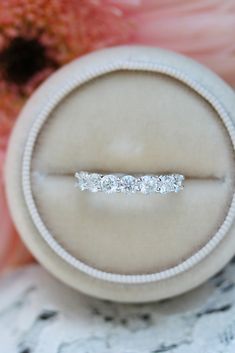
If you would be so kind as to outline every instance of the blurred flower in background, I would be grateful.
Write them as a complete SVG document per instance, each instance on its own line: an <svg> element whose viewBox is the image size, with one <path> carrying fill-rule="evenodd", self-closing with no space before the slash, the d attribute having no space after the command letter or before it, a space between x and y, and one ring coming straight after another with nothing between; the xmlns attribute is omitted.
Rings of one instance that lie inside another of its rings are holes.
<svg viewBox="0 0 235 353"><path fill-rule="evenodd" d="M0 270L31 261L31 257L23 246L11 221L7 208L4 193L3 168L5 154L10 133L21 107L37 86L53 72L64 64L81 55L97 48L126 42L131 28L124 19L121 12L117 7L97 1L81 0L1 0L0 5L0 215Z"/></svg>
<svg viewBox="0 0 235 353"><path fill-rule="evenodd" d="M142 44L162 47L180 52L196 59L210 67L231 84L235 84L235 44L234 40L235 26L235 0L77 0L0 0L0 7L0 270L28 262L33 260L20 241L12 223L8 211L4 194L3 169L5 154L10 133L21 107L37 86L53 72L63 65L75 58L88 52L99 48L121 44Z"/></svg>

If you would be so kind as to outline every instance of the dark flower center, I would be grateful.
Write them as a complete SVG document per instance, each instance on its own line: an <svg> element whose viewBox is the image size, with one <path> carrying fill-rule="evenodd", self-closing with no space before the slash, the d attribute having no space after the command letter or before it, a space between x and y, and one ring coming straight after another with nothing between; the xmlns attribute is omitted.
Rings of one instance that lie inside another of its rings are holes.
<svg viewBox="0 0 235 353"><path fill-rule="evenodd" d="M47 58L45 49L40 42L36 39L27 39L20 37L16 37L18 38L13 39L8 47L0 53L0 69L3 73L5 79L10 82L20 85L27 83L36 73L47 67L56 66Z"/></svg>

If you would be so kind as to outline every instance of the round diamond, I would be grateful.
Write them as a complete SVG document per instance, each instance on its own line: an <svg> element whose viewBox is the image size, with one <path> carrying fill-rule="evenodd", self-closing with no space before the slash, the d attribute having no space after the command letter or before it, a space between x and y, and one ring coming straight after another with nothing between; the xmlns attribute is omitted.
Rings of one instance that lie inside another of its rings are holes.
<svg viewBox="0 0 235 353"><path fill-rule="evenodd" d="M100 191L101 187L101 175L96 173L91 173L93 174L90 174L88 181L88 187L91 192L96 192Z"/></svg>
<svg viewBox="0 0 235 353"><path fill-rule="evenodd" d="M142 176L140 180L140 188L142 193L147 194L156 192L157 186L157 178L153 176Z"/></svg>
<svg viewBox="0 0 235 353"><path fill-rule="evenodd" d="M174 176L175 180L175 190L173 191L178 192L183 189L184 176L179 174L175 174Z"/></svg>
<svg viewBox="0 0 235 353"><path fill-rule="evenodd" d="M160 176L158 180L159 180L158 187L158 191L161 193L166 193L175 191L175 179L174 175L162 175L164 176Z"/></svg>
<svg viewBox="0 0 235 353"><path fill-rule="evenodd" d="M113 175L105 175L101 180L101 185L102 191L107 192L105 193L110 193L117 192L119 187L119 178Z"/></svg>
<svg viewBox="0 0 235 353"><path fill-rule="evenodd" d="M87 172L78 172L80 173L76 173L75 176L77 180L77 182L76 186L78 186L81 190L85 190L89 189L88 183L89 173Z"/></svg>
<svg viewBox="0 0 235 353"><path fill-rule="evenodd" d="M134 192L138 191L138 186L137 179L134 177L130 175L126 175L121 178L121 184L120 188L122 192L127 193L136 193Z"/></svg>

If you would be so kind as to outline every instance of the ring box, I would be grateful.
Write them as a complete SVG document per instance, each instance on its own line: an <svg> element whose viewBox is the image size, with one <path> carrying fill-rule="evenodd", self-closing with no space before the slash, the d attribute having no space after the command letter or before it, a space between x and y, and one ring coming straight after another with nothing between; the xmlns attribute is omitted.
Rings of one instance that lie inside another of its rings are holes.
<svg viewBox="0 0 235 353"><path fill-rule="evenodd" d="M125 46L101 50L85 56L62 68L43 83L28 101L17 122L9 144L5 175L8 200L13 218L21 236L36 258L51 272L67 284L88 294L102 298L126 302L143 302L162 299L182 293L199 285L222 268L235 253L234 221L235 214L234 197L234 143L235 97L232 89L208 69L189 59L174 53L155 48L136 46ZM181 173L186 177L184 190L177 194L126 195L82 192L74 188L74 172L82 170L110 173L149 174Z"/></svg>

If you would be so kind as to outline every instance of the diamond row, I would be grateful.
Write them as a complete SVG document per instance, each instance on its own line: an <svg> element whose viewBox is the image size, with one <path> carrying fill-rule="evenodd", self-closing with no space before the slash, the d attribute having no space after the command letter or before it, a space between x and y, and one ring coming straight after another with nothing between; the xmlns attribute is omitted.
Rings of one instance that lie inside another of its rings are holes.
<svg viewBox="0 0 235 353"><path fill-rule="evenodd" d="M118 193L122 192L127 194L134 193L141 193L145 194L156 193L161 193L178 192L183 189L184 176L179 174L157 175L153 175L135 176L131 175L109 174L104 175L102 174L80 171L75 174L76 182L75 186L79 188L83 191L85 190L93 192Z"/></svg>

